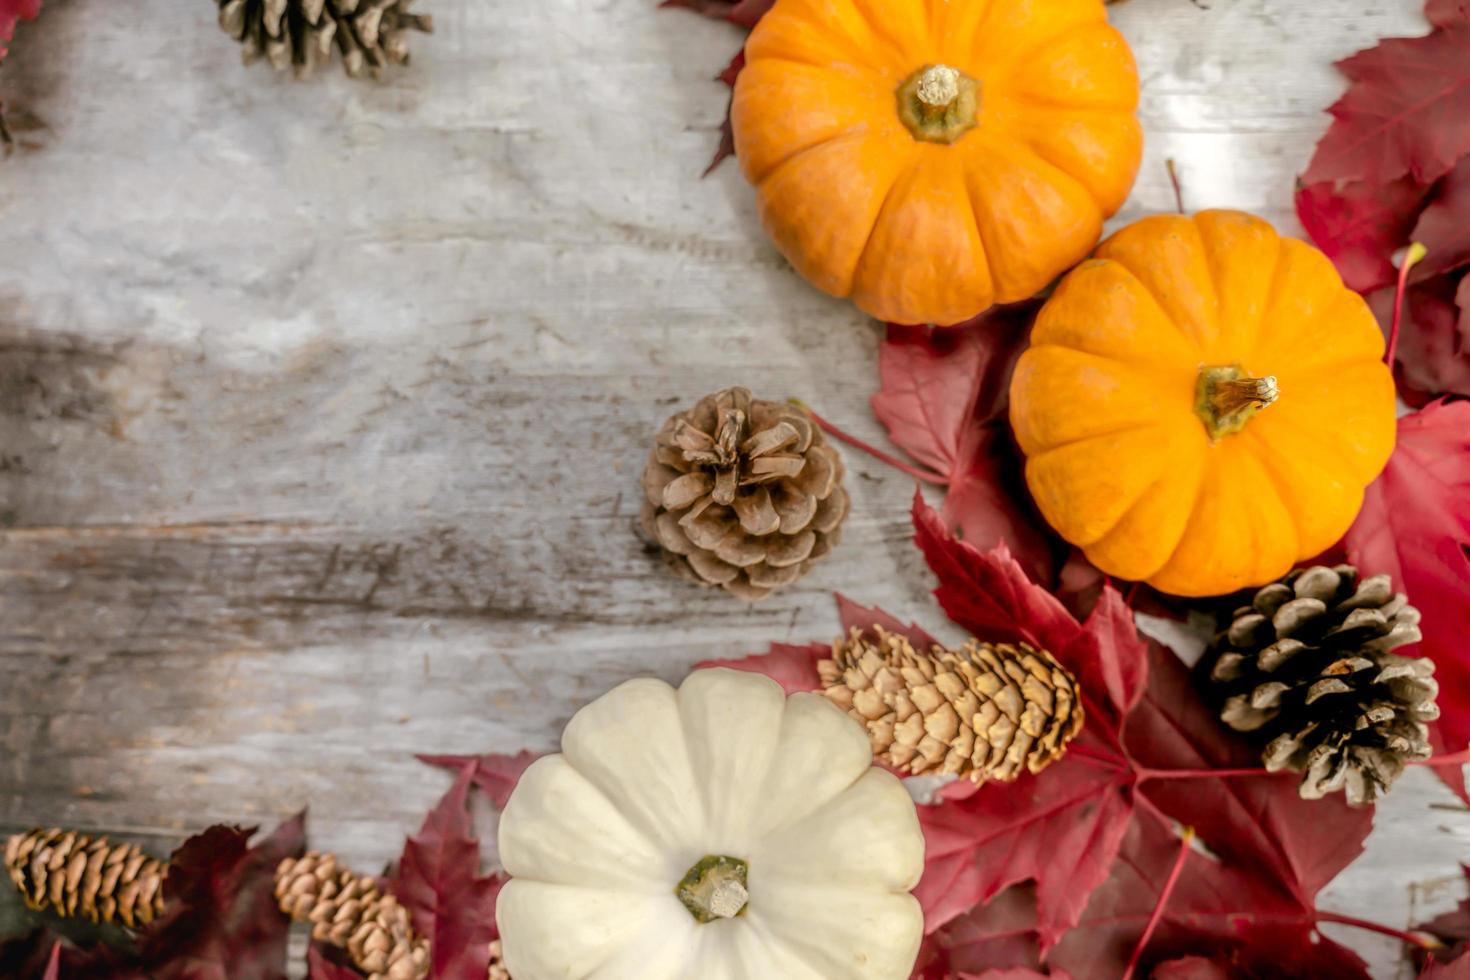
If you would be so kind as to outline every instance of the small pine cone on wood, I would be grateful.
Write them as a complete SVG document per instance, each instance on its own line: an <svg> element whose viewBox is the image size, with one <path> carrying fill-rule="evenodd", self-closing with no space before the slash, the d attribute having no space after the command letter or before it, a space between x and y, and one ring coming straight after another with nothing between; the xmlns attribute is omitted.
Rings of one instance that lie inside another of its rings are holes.
<svg viewBox="0 0 1470 980"><path fill-rule="evenodd" d="M299 858L285 858L275 872L275 896L281 909L295 921L311 924L313 939L345 949L352 960L372 980L422 980L429 975L428 942L415 936L407 910L391 895L383 893L372 879L360 876L341 866L334 855L312 851Z"/></svg>
<svg viewBox="0 0 1470 980"><path fill-rule="evenodd" d="M113 844L105 837L94 837L74 831L51 828L10 836L5 847L5 863L9 876L29 907L38 911L49 908L62 917L82 916L95 923L117 924L132 929L144 927L163 913L166 864L143 853L135 844Z"/></svg>
<svg viewBox="0 0 1470 980"><path fill-rule="evenodd" d="M836 546L851 502L841 483L846 472L840 456L804 411L791 405L754 398L748 390L736 387L707 396L690 409L670 417L657 435L654 449L643 475L642 526L677 572L700 585L717 586L751 602L799 579Z"/></svg>
<svg viewBox="0 0 1470 980"><path fill-rule="evenodd" d="M1391 650L1421 640L1419 613L1383 574L1360 580L1356 568L1345 565L1302 569L1257 591L1249 605L1236 610L1213 643L1210 681L1223 701L1222 718L1234 730L1255 734L1264 745L1263 761L1267 770L1301 772L1300 796L1313 800L1342 789L1353 806L1369 805L1395 782L1409 761L1422 761L1432 755L1426 723L1438 717L1437 685L1429 659L1397 656Z"/></svg>
<svg viewBox="0 0 1470 980"><path fill-rule="evenodd" d="M970 640L958 651L936 646L926 653L915 650L907 638L876 628L870 636L854 628L847 639L834 644L832 657L817 664L825 695L867 727L875 756L900 772L957 774L979 783L991 779L1009 782L1024 770L1035 774L1060 757L1083 726L1084 713L1076 681L1049 653L1023 644L991 644Z"/></svg>
<svg viewBox="0 0 1470 980"><path fill-rule="evenodd" d="M334 48L340 52L347 75L358 78L365 71L377 78L386 64L405 64L409 61L408 31L432 32L432 17L409 12L414 0L219 0L219 23L224 32L242 44L245 64L264 58L278 71L293 67L298 77L305 77L330 58Z"/></svg>

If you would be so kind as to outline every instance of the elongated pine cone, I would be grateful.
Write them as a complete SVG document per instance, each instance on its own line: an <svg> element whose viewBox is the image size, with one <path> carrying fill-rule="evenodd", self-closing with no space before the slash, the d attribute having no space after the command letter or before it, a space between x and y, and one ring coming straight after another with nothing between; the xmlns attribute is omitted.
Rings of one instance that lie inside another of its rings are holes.
<svg viewBox="0 0 1470 980"><path fill-rule="evenodd" d="M676 570L698 584L720 587L751 602L797 580L837 545L850 502L842 484L845 469L840 456L805 412L791 405L756 399L745 388L732 388L703 398L691 409L672 416L663 426L643 475L643 528Z"/></svg>
<svg viewBox="0 0 1470 980"><path fill-rule="evenodd" d="M32 910L51 909L62 917L83 916L95 923L119 924L131 929L144 927L164 912L163 892L166 864L143 853L135 844L114 845L105 837L94 837L74 831L53 828L39 829L9 837L4 853L8 875Z"/></svg>
<svg viewBox="0 0 1470 980"><path fill-rule="evenodd" d="M1383 574L1361 580L1351 565L1303 569L1257 591L1250 605L1236 610L1214 642L1210 680L1223 700L1222 719L1235 730L1255 734L1265 746L1262 758L1267 770L1301 772L1300 796L1312 800L1342 789L1353 806L1368 805L1391 787L1409 761L1426 760L1431 754L1426 723L1440 715L1435 701L1438 691L1431 660L1394 655L1392 649L1420 641L1420 614Z"/></svg>
<svg viewBox="0 0 1470 980"><path fill-rule="evenodd" d="M275 894L280 908L294 920L312 925L312 938L345 949L354 963L372 980L421 980L428 976L430 961L427 941L415 937L408 912L392 895L383 893L372 879L360 876L339 865L334 855L311 851L298 858L285 858L275 872Z"/></svg>
<svg viewBox="0 0 1470 980"><path fill-rule="evenodd" d="M432 32L432 17L409 12L414 0L219 0L219 23L224 32L242 44L245 64L264 57L278 72L292 66L299 77L308 76L319 65L329 60L334 47L340 52L347 75L359 78L365 70L377 78L386 64L405 64L409 61L408 31Z"/></svg>
<svg viewBox="0 0 1470 980"><path fill-rule="evenodd" d="M876 627L871 637L854 628L847 639L834 644L832 657L817 664L826 697L867 726L875 756L902 772L961 774L978 784L990 779L1010 781L1024 770L1035 774L1060 757L1083 726L1084 714L1075 679L1049 653L1024 645L987 644L972 639L958 651L935 646L928 652L915 651L908 639Z"/></svg>

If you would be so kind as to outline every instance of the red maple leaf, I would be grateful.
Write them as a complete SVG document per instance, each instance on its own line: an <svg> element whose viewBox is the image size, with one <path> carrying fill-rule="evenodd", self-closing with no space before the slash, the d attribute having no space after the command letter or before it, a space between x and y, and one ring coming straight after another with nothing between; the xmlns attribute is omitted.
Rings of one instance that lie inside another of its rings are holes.
<svg viewBox="0 0 1470 980"><path fill-rule="evenodd" d="M540 753L523 750L512 755L501 754L463 755L418 755L418 759L425 763L460 773L466 765L473 765L473 784L489 797L497 809L503 810L520 777L530 765L540 757Z"/></svg>
<svg viewBox="0 0 1470 980"><path fill-rule="evenodd" d="M39 13L42 0L0 0L0 59L4 58L8 51L7 45L13 38L18 21L34 19Z"/></svg>
<svg viewBox="0 0 1470 980"><path fill-rule="evenodd" d="M477 772L474 761L464 766L452 787L427 816L418 834L408 839L390 885L395 896L409 911L416 934L430 943L431 975L438 980L484 980L489 962L489 943L497 937L495 905L503 880L496 876L480 876L480 845L474 834L468 806L468 792Z"/></svg>
<svg viewBox="0 0 1470 980"><path fill-rule="evenodd" d="M1348 287L1362 293L1393 285L1397 277L1392 255L1409 240L1427 191L1408 177L1381 186L1364 181L1354 181L1339 186L1331 181L1298 188L1296 198L1297 214L1304 228L1312 239L1333 261Z"/></svg>
<svg viewBox="0 0 1470 980"><path fill-rule="evenodd" d="M1022 479L1022 460L1008 422L1008 394L1015 362L1027 344L1038 304L1026 303L986 313L964 325L943 328L890 325L879 352L880 390L871 400L873 411L894 442L927 471L916 474L922 479L948 488L941 511L945 524L983 550L1004 542L1036 581L1052 585L1065 547L1040 517Z"/></svg>
<svg viewBox="0 0 1470 980"><path fill-rule="evenodd" d="M1470 954L1470 898L1460 902L1455 910L1440 915L1415 927L1419 931L1434 936L1445 945L1446 950L1438 954L1441 959L1449 960ZM1466 879L1470 882L1470 865L1462 865L1461 869Z"/></svg>
<svg viewBox="0 0 1470 980"><path fill-rule="evenodd" d="M1411 233L1400 241L1417 241L1426 247L1428 255L1412 270L1411 281L1420 282L1460 268L1470 263L1470 156L1466 156L1436 186Z"/></svg>
<svg viewBox="0 0 1470 980"><path fill-rule="evenodd" d="M362 980L362 974L350 967L334 961L316 945L314 944L308 948L308 980Z"/></svg>
<svg viewBox="0 0 1470 980"><path fill-rule="evenodd" d="M1407 287L1403 302L1403 322L1395 356L1395 374L1401 397L1412 406L1420 408L1444 394L1470 395L1470 317L1457 302L1457 291L1470 298L1470 277L1462 278L1458 284L1449 276L1442 275L1423 283ZM1391 324L1397 291L1394 287L1386 287L1367 297L1370 305L1382 324Z"/></svg>
<svg viewBox="0 0 1470 980"><path fill-rule="evenodd" d="M1458 23L1470 22L1470 0L1428 0L1426 8L1426 16L1435 26L1446 27Z"/></svg>
<svg viewBox="0 0 1470 980"><path fill-rule="evenodd" d="M304 813L284 823L255 847L248 846L254 829L215 826L188 840L170 857L164 916L143 934L140 950L141 971L154 980L203 980L216 977L243 980L284 977L289 920L280 911L274 896L274 871L283 858L300 855L304 845Z"/></svg>
<svg viewBox="0 0 1470 980"><path fill-rule="evenodd" d="M1435 725L1439 747L1457 751L1470 744L1470 654L1463 645L1470 628L1470 505L1470 402L1439 402L1399 419L1396 449L1382 475L1368 488L1360 515L1344 540L1347 558L1366 574L1387 574L1422 613L1423 643L1406 651L1428 657L1435 662L1441 717ZM1440 773L1462 798L1467 798L1460 768Z"/></svg>
<svg viewBox="0 0 1470 980"><path fill-rule="evenodd" d="M1470 980L1470 955L1462 955L1457 958L1447 962L1443 962L1436 958L1431 958L1419 976L1418 980Z"/></svg>
<svg viewBox="0 0 1470 980"><path fill-rule="evenodd" d="M1470 150L1470 23L1448 20L1445 26L1422 38L1388 39L1337 64L1352 83L1346 95L1329 109L1335 120L1317 149L1303 179L1306 184L1361 180L1380 187L1406 174L1425 187L1451 170Z"/></svg>

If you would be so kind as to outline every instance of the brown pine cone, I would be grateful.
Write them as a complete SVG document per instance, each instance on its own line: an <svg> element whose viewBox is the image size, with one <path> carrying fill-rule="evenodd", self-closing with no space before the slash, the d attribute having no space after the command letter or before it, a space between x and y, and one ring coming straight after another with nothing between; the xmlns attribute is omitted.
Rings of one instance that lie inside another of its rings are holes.
<svg viewBox="0 0 1470 980"><path fill-rule="evenodd" d="M377 78L387 63L405 64L409 61L408 30L432 32L432 17L408 12L415 0L219 0L219 22L222 29L241 44L246 65L264 56L277 71L293 66L298 77L308 76L316 66L329 60L334 46L340 51L347 75L358 77L366 70Z"/></svg>
<svg viewBox="0 0 1470 980"><path fill-rule="evenodd" d="M374 880L362 877L339 865L334 855L311 851L299 858L286 858L277 866L275 893L280 908L294 920L312 925L312 938L345 949L355 964L372 980L423 980L429 973L428 942L415 936L408 913L392 895L382 893Z"/></svg>
<svg viewBox="0 0 1470 980"><path fill-rule="evenodd" d="M84 916L94 923L103 922L137 929L147 925L164 912L163 891L167 865L145 854L133 844L114 845L105 837L93 837L73 831L50 828L14 835L6 842L5 861L8 874L29 907L38 911L49 907L62 917Z"/></svg>
<svg viewBox="0 0 1470 980"><path fill-rule="evenodd" d="M1268 770L1301 772L1300 795L1310 800L1344 789L1350 805L1369 805L1395 782L1408 762L1430 757L1427 722L1438 717L1432 661L1398 656L1392 649L1420 641L1420 615L1384 574L1360 580L1355 568L1345 565L1293 571L1283 581L1265 586L1253 596L1251 604L1235 611L1214 642L1210 680L1223 701L1222 719L1235 730L1254 734L1264 746L1262 761Z"/></svg>
<svg viewBox="0 0 1470 980"><path fill-rule="evenodd" d="M497 939L490 943L490 957L487 980L511 980L511 976L503 965L501 941Z"/></svg>
<svg viewBox="0 0 1470 980"><path fill-rule="evenodd" d="M958 651L936 646L926 654L914 650L907 638L875 628L871 637L854 628L847 640L834 643L832 657L818 663L825 696L867 726L875 755L899 771L911 773L937 772L965 776L978 784L990 779L1008 781L1017 778L1023 769L1035 774L1060 757L1083 726L1084 714L1076 681L1050 654L1025 645L991 644L970 640Z"/></svg>
<svg viewBox="0 0 1470 980"><path fill-rule="evenodd" d="M643 475L643 528L677 571L698 584L721 587L750 602L800 578L839 542L841 524L849 511L849 498L842 486L843 460L806 413L791 405L753 398L745 388L731 388L706 397L691 409L674 415L663 425Z"/></svg>

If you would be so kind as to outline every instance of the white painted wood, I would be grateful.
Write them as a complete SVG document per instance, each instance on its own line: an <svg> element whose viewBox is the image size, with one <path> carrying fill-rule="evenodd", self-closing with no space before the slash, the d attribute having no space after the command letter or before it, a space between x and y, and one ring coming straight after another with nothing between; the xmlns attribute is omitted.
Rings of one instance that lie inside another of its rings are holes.
<svg viewBox="0 0 1470 980"><path fill-rule="evenodd" d="M876 325L800 283L761 236L748 191L731 165L700 181L727 95L710 77L741 42L736 29L639 0L432 0L439 33L415 39L414 65L378 87L329 74L305 85L240 67L206 0L51 0L41 21L25 26L0 83L28 148L0 165L0 519L0 830L47 821L171 839L213 820L273 821L310 802L314 840L368 869L385 862L445 782L410 753L548 748L571 711L621 678L650 671L674 680L695 660L834 632L833 589L938 628L927 572L909 542L907 480L849 452L855 510L842 550L801 585L751 609L670 579L635 539L636 475L653 428L674 409L728 382L806 400L863 437L882 438L865 405L875 384ZM1424 29L1412 0L1127 0L1113 15L1135 46L1145 81L1146 165L1123 220L1173 207L1164 160L1177 159L1188 205L1250 208L1289 226L1292 187L1342 85L1329 63L1385 35ZM1399 925L1456 900L1455 862L1470 853L1470 816L1417 772L1383 805L1368 854L1326 891L1327 907ZM1393 942L1343 932L1385 978L1406 975Z"/></svg>

